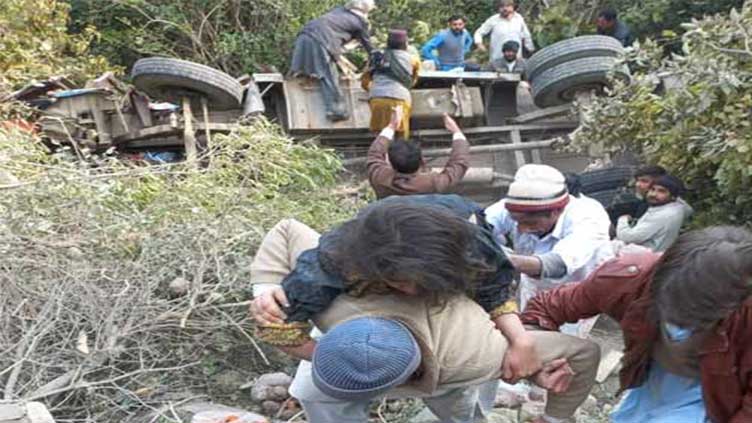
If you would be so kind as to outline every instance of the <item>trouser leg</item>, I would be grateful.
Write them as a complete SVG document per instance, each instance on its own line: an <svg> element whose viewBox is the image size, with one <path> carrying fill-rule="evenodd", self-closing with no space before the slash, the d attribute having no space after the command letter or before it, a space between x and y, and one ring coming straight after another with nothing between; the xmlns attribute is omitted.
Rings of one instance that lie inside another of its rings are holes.
<svg viewBox="0 0 752 423"><path fill-rule="evenodd" d="M370 400L360 401L344 401L333 398L320 391L313 382L311 362L305 360L300 362L296 374L290 387L290 394L300 402L305 412L308 423L367 423Z"/></svg>
<svg viewBox="0 0 752 423"><path fill-rule="evenodd" d="M298 256L304 251L318 246L319 234L308 226L294 219L284 219L279 222L266 234L252 262L250 271L252 283L279 284L294 269Z"/></svg>
<svg viewBox="0 0 752 423"><path fill-rule="evenodd" d="M488 416L493 409L496 391L498 384L498 380L493 380L481 384L462 388L453 389L432 397L421 398L427 407L437 416L442 423L466 423L485 422Z"/></svg>
<svg viewBox="0 0 752 423"><path fill-rule="evenodd" d="M575 411L585 400L593 387L600 359L600 349L594 342L556 332L535 330L530 332L534 339L536 347L541 359L545 363L560 358L565 358L575 374L567 392L557 394L549 392L546 407L546 415L557 418L568 418L574 415Z"/></svg>
<svg viewBox="0 0 752 423"><path fill-rule="evenodd" d="M336 66L336 63L329 58L328 65L328 72L320 78L322 94L326 109L327 115L333 115L337 117L346 119L348 117L347 108L345 104L344 99L339 83L339 73Z"/></svg>

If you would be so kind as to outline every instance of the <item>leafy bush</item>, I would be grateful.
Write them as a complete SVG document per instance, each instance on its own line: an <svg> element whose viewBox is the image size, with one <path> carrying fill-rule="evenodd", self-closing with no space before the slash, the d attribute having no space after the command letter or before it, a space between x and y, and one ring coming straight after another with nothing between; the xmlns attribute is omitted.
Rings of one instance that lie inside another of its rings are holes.
<svg viewBox="0 0 752 423"><path fill-rule="evenodd" d="M600 98L584 108L582 127L574 141L578 148L600 142L613 151L628 149L638 152L648 161L662 164L690 184L692 204L702 212L696 221L700 225L723 222L742 224L749 222L752 217L752 196L748 188L752 182L752 128L749 123L752 112L752 53L748 29L752 23L752 8L748 6L740 13L733 11L728 15L720 15L685 24L683 54L662 60L659 48L655 43L647 43L631 58L643 66L630 85L617 85L613 96ZM666 88L657 91L662 79Z"/></svg>
<svg viewBox="0 0 752 423"><path fill-rule="evenodd" d="M339 194L337 176L342 164L332 152L307 144L293 144L276 126L261 120L252 126L215 140L219 148L202 157L203 168L194 169L184 164L148 166L107 157L79 156L63 152L50 156L33 135L0 129L0 171L10 172L19 181L10 188L0 180L0 254L4 258L0 267L0 326L0 382L6 399L42 399L60 420L112 422L152 420L143 413L202 394L215 400L244 405L234 385L229 392L218 384L229 373L242 374L241 384L271 367L265 356L274 352L258 347L250 334L246 300L250 297L249 264L265 232L281 218L295 217L321 230L351 215L363 204L361 197ZM182 280L182 294L169 286Z"/></svg>
<svg viewBox="0 0 752 423"><path fill-rule="evenodd" d="M69 14L69 5L63 1L49 0L4 0L0 12L0 93L16 88L34 79L45 79L53 75L66 75L75 82L81 82L110 68L104 57L89 54L90 43L98 37L97 30L90 26L82 27L77 35L68 34Z"/></svg>

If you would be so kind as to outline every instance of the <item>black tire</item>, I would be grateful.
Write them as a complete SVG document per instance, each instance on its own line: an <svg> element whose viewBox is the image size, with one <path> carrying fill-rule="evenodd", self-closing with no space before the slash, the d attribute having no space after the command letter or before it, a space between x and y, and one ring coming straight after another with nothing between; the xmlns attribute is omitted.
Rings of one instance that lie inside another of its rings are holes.
<svg viewBox="0 0 752 423"><path fill-rule="evenodd" d="M600 35L589 35L569 39L558 42L542 49L531 57L527 64L526 75L528 79L534 81L537 76L542 73L551 68L577 59L591 57L617 57L623 53L624 49L621 43L614 38Z"/></svg>
<svg viewBox="0 0 752 423"><path fill-rule="evenodd" d="M243 97L243 89L240 83L230 75L207 66L183 60L166 58L147 58L138 60L132 69L131 76L136 87L145 92L154 99L171 102L179 105L183 97L194 99L206 96L210 109L223 110L239 108Z"/></svg>
<svg viewBox="0 0 752 423"><path fill-rule="evenodd" d="M587 194L583 194L599 202L604 208L608 208L611 204L614 198L619 192L619 188L615 189L604 190Z"/></svg>
<svg viewBox="0 0 752 423"><path fill-rule="evenodd" d="M610 85L609 75L628 80L630 75L625 65L618 65L617 58L605 57L591 57L579 59L558 65L540 74L533 83L533 98L536 105L542 108L551 107L571 103L575 98L575 94L580 91L601 90L606 86Z"/></svg>
<svg viewBox="0 0 752 423"><path fill-rule="evenodd" d="M587 195L600 191L616 189L626 186L632 177L634 171L632 167L625 166L623 167L613 167L585 172L578 175L580 180L581 188L581 192Z"/></svg>

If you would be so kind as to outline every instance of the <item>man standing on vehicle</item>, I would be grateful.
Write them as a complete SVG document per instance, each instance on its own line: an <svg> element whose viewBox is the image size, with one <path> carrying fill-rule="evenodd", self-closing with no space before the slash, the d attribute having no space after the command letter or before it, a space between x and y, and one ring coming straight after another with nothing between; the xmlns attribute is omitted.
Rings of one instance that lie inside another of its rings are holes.
<svg viewBox="0 0 752 423"><path fill-rule="evenodd" d="M465 28L466 22L465 18L459 15L453 15L447 20L449 28L441 31L428 41L421 49L421 55L423 60L429 60L435 63L437 70L442 71L460 70L475 71L479 70L478 65L465 63L465 56L470 50L473 44L473 38ZM438 56L434 53L438 50Z"/></svg>
<svg viewBox="0 0 752 423"><path fill-rule="evenodd" d="M499 13L488 18L476 31L474 35L474 41L479 50L484 51L486 50L483 40L489 33L491 38L490 45L489 61L491 62L503 58L502 47L507 41L514 41L527 50L528 54L533 52L535 48L530 32L523 17L515 11L515 4L513 0L500 0L498 3L498 9ZM522 51L518 54L522 57Z"/></svg>
<svg viewBox="0 0 752 423"><path fill-rule="evenodd" d="M337 63L342 57L344 45L355 39L359 41L363 48L370 54L373 48L370 40L369 31L368 15L375 7L374 0L351 0L343 7L336 7L322 16L307 23L298 35L296 40L291 62L290 73L295 76L301 75L320 80L321 90L326 109L326 115L329 120L335 121L346 120L349 116L339 84L339 73L337 69Z"/></svg>

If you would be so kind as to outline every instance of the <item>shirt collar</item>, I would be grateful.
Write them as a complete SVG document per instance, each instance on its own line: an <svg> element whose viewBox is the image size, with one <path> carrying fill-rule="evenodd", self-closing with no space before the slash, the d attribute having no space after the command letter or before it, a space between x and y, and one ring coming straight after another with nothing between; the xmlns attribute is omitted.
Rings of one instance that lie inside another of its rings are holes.
<svg viewBox="0 0 752 423"><path fill-rule="evenodd" d="M570 195L568 204L565 207L558 219L553 229L549 235L559 240L564 237L565 226L564 222L568 211L571 206L576 199Z"/></svg>

